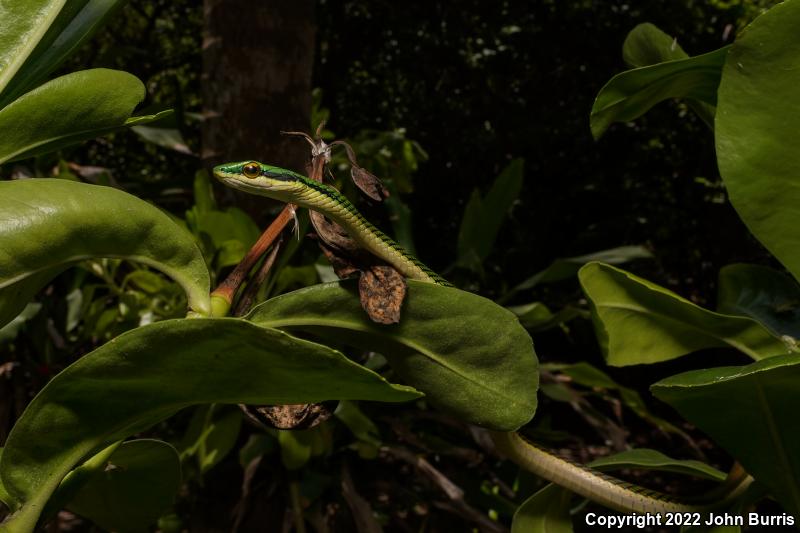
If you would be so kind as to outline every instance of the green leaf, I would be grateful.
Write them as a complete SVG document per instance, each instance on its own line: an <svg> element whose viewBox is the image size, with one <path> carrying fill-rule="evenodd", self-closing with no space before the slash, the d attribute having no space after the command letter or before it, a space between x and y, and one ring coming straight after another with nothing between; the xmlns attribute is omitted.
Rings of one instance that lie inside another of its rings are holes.
<svg viewBox="0 0 800 533"><path fill-rule="evenodd" d="M397 402L417 398L421 394L408 387L391 385L378 375L348 360L340 353L325 346L292 337L277 330L260 327L240 319L184 319L158 322L123 334L78 360L53 378L27 407L9 435L0 464L0 479L20 507L13 518L21 525L34 523L47 499L70 469L83 458L108 444L144 430L188 406L207 403L285 404L317 402L334 399L357 399Z"/></svg>
<svg viewBox="0 0 800 533"><path fill-rule="evenodd" d="M563 308L556 313L552 313L548 307L541 302L534 302L524 305L506 307L517 316L521 324L530 331L535 332L545 331L564 323L585 315L587 319L589 314L577 308L569 306Z"/></svg>
<svg viewBox="0 0 800 533"><path fill-rule="evenodd" d="M4 2L0 8L3 22L0 26L0 92L2 92L19 70L56 19L67 0L31 0L27 1Z"/></svg>
<svg viewBox="0 0 800 533"><path fill-rule="evenodd" d="M728 46L712 52L689 58L670 61L626 71L616 75L601 89L596 98L590 116L592 135L598 140L613 122L627 122L637 118L661 101L674 98L689 98L712 106L716 105L718 87L723 64L728 52Z"/></svg>
<svg viewBox="0 0 800 533"><path fill-rule="evenodd" d="M84 259L96 257L113 257L130 259L152 266L173 278L185 289L191 309L203 314L209 314L209 275L203 258L192 237L157 208L129 194L112 188L56 179L41 179L0 181L0 322L5 324L19 313L33 294L63 269Z"/></svg>
<svg viewBox="0 0 800 533"><path fill-rule="evenodd" d="M25 323L38 314L42 306L40 303L27 303L21 313L4 326L0 327L0 344L14 340Z"/></svg>
<svg viewBox="0 0 800 533"><path fill-rule="evenodd" d="M265 455L273 453L277 450L278 446L276 437L266 433L258 433L250 435L247 441L239 450L239 464L244 470L254 460Z"/></svg>
<svg viewBox="0 0 800 533"><path fill-rule="evenodd" d="M596 333L607 362L613 366L654 363L671 359L705 348L730 346L757 360L788 352L789 348L765 327L751 318L721 314L704 309L666 289L623 270L601 263L591 263L580 269L579 278L585 294L590 301Z"/></svg>
<svg viewBox="0 0 800 533"><path fill-rule="evenodd" d="M800 460L796 452L800 447L800 427L797 423L797 414L800 410L800 396L797 385L800 380L800 355L791 354L771 358L741 367L725 367L686 372L658 382L651 387L653 394L676 409L683 417L706 433L740 462L746 471L767 488L788 512L796 516L800 513Z"/></svg>
<svg viewBox="0 0 800 533"><path fill-rule="evenodd" d="M175 128L168 128L148 126L133 126L131 130L146 141L171 150L188 155L194 155L179 130Z"/></svg>
<svg viewBox="0 0 800 533"><path fill-rule="evenodd" d="M217 209L216 199L214 195L213 188L208 173L204 168L196 172L193 184L193 192L195 205L192 211L203 213Z"/></svg>
<svg viewBox="0 0 800 533"><path fill-rule="evenodd" d="M796 34L800 21L800 3L795 0L778 4L750 24L739 36L733 45L720 82L718 111L716 121L716 146L719 168L732 204L750 230L783 264L796 279L800 279L800 198L800 155L792 143L800 129L800 106L797 94L800 78L798 63L800 44Z"/></svg>
<svg viewBox="0 0 800 533"><path fill-rule="evenodd" d="M280 446L281 458L284 467L288 470L298 470L307 464L311 457L312 453L312 444L313 436L311 432L307 431L278 431L278 441Z"/></svg>
<svg viewBox="0 0 800 533"><path fill-rule="evenodd" d="M664 62L689 58L689 56L677 42L677 39L667 34L651 23L641 23L630 31L623 44L623 59L628 66L635 67L642 67Z"/></svg>
<svg viewBox="0 0 800 533"><path fill-rule="evenodd" d="M672 459L659 451L643 448L624 451L610 456L597 459L590 463L591 467L603 471L631 468L636 468L676 473L720 482L726 480L726 474L711 466L696 460L682 460Z"/></svg>
<svg viewBox="0 0 800 533"><path fill-rule="evenodd" d="M668 35L652 24L645 23L636 26L628 35L623 45L623 59L630 67L642 67L674 60L685 59L689 57L678 44L676 39ZM686 103L712 130L715 113L715 106L692 99L687 99Z"/></svg>
<svg viewBox="0 0 800 533"><path fill-rule="evenodd" d="M795 339L800 338L800 286L795 280L779 271L759 265L736 264L723 267L720 271L718 289L718 312L729 314L748 316L762 323L777 335L787 335Z"/></svg>
<svg viewBox="0 0 800 533"><path fill-rule="evenodd" d="M92 69L72 73L52 80L20 97L0 111L0 163L31 157L100 136L123 127L159 119L170 112L150 116L129 118L135 107L145 96L144 85L134 76L124 72L106 69Z"/></svg>
<svg viewBox="0 0 800 533"><path fill-rule="evenodd" d="M386 356L395 371L407 382L426 394L426 400L466 422L504 431L514 430L530 420L535 411L538 380L537 361L531 339L512 313L482 297L456 289L408 279L408 292L399 325L384 326L372 323L363 311L353 281L317 285L276 297L255 308L247 318L260 325L301 330L368 350L377 351Z"/></svg>
<svg viewBox="0 0 800 533"><path fill-rule="evenodd" d="M170 445L159 440L141 439L123 443L108 459L107 466L92 476L68 505L68 509L91 520L105 530L122 532L145 532L172 504L181 483L181 469L177 451Z"/></svg>
<svg viewBox="0 0 800 533"><path fill-rule="evenodd" d="M226 408L212 404L199 406L195 411L182 442L180 454L182 461L191 456L195 458L201 473L205 473L222 460L233 448L239 436L242 420L241 411L237 408Z"/></svg>
<svg viewBox="0 0 800 533"><path fill-rule="evenodd" d="M127 0L69 0L49 26L46 32L24 63L14 76L12 82L3 90L0 86L0 109L22 94L30 90L40 83L99 29L109 17L125 4Z"/></svg>
<svg viewBox="0 0 800 533"><path fill-rule="evenodd" d="M9 495L4 486L0 478L0 501L8 507L11 508L14 502L13 498ZM0 446L0 463L2 460L3 448Z"/></svg>
<svg viewBox="0 0 800 533"><path fill-rule="evenodd" d="M621 264L639 259L649 259L653 257L649 250L641 246L623 246L573 257L556 259L545 269L538 272L513 288L501 298L497 300L499 304L509 300L520 291L529 290L541 283L550 283L564 280L576 275L582 266L590 262L598 261L610 264Z"/></svg>
<svg viewBox="0 0 800 533"><path fill-rule="evenodd" d="M524 159L514 159L508 165L496 178L486 196L482 198L478 189L474 190L466 207L464 213L459 231L458 242L459 263L463 266L478 266L490 253L504 221L511 207L518 197L522 187L524 164ZM477 265L470 258L477 258Z"/></svg>
<svg viewBox="0 0 800 533"><path fill-rule="evenodd" d="M570 502L573 494L557 485L549 484L522 503L515 513L513 519L511 533L572 533L573 529L570 513Z"/></svg>
<svg viewBox="0 0 800 533"><path fill-rule="evenodd" d="M618 391L622 403L639 417L663 431L678 435L690 442L690 437L682 430L666 420L651 413L641 396L636 390L618 384L609 376L589 363L580 362L573 364L563 364L553 363L542 365L542 368L551 371L558 371L571 379L574 383L594 389L603 389L611 391Z"/></svg>
<svg viewBox="0 0 800 533"><path fill-rule="evenodd" d="M347 401L341 401L335 410L334 414L358 439L369 443L375 446L381 445L379 429L360 409L356 403Z"/></svg>

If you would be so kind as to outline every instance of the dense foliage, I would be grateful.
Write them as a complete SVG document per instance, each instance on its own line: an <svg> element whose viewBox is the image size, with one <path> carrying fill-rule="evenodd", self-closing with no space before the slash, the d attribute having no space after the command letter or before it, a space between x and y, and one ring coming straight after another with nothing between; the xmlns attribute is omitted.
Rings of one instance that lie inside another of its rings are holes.
<svg viewBox="0 0 800 533"><path fill-rule="evenodd" d="M703 490L736 460L769 492L749 491L735 505L777 515L800 510L791 445L795 443L798 264L793 212L796 157L780 143L800 119L789 105L798 76L789 69L797 45L790 22L800 19L797 0L778 6L738 33L775 2L539 2L394 5L360 1L316 3L317 55L310 132L323 120L322 139L347 138L353 154L337 146L330 165L334 184L354 199L376 173L390 192L387 202L357 201L362 212L463 290L410 281L400 326L378 326L367 317L366 266L358 283L338 282L317 220L317 239L272 238L274 256L252 264L246 254L278 209L270 202L243 204L212 180L200 161L202 9L192 2L41 1L37 19L21 17L20 28L41 40L21 41L7 28L0 37L0 275L0 441L0 497L12 515L0 530L31 531L34 527L171 531L262 530L265 524L303 531L447 531L472 527L487 531L570 531L570 494L501 460L486 430L521 431L583 462L605 455L605 469L640 468L628 478L680 496ZM332 419L286 432L266 405L308 404ZM307 218L300 214L298 236L312 231ZM764 99L763 86L782 98Z"/></svg>

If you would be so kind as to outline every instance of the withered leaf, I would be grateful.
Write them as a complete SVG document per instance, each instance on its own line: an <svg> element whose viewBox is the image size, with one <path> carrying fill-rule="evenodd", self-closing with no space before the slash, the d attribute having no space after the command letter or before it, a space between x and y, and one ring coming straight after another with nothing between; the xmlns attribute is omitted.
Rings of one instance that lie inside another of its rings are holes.
<svg viewBox="0 0 800 533"><path fill-rule="evenodd" d="M359 289L361 305L372 321L383 324L394 324L400 322L401 307L406 295L407 287L405 278L394 268L384 265L373 265L363 270L359 280Z"/></svg>
<svg viewBox="0 0 800 533"><path fill-rule="evenodd" d="M389 197L389 193L380 180L374 174L359 166L353 165L351 168L351 176L356 186L369 197L374 200L380 202Z"/></svg>
<svg viewBox="0 0 800 533"><path fill-rule="evenodd" d="M322 403L303 404L251 406L245 405L239 405L247 416L262 424L278 429L310 429L330 418L338 405L338 401L330 401Z"/></svg>
<svg viewBox="0 0 800 533"><path fill-rule="evenodd" d="M329 220L323 215L315 211L310 211L310 219L315 230L320 239L331 248L337 249L349 254L355 254L359 248L356 242L348 236L347 232L339 225Z"/></svg>
<svg viewBox="0 0 800 533"><path fill-rule="evenodd" d="M330 247L322 241L318 242L323 253L330 263L335 273L340 279L344 279L361 270L353 261L350 257L343 254L339 251Z"/></svg>

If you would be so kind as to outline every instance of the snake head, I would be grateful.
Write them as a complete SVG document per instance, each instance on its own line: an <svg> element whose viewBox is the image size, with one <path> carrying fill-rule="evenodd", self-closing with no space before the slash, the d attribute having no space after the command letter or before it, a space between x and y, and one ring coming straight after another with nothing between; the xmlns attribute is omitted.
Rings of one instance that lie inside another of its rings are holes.
<svg viewBox="0 0 800 533"><path fill-rule="evenodd" d="M214 167L213 171L214 177L226 185L250 193L269 197L280 201L291 202L295 200L294 194L303 177L289 170L250 160L237 162L227 163Z"/></svg>

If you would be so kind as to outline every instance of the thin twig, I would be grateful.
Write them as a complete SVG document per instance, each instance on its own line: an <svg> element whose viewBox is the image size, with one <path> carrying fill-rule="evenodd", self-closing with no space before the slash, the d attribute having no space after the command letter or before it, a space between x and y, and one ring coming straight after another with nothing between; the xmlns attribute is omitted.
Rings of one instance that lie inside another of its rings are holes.
<svg viewBox="0 0 800 533"><path fill-rule="evenodd" d="M264 282L274 264L281 247L283 240L279 237L275 243L254 277L248 285L238 301L234 311L233 316L242 316L251 308L252 304L256 297L260 287Z"/></svg>
<svg viewBox="0 0 800 533"><path fill-rule="evenodd" d="M479 525L483 531L497 533L507 531L502 525L493 521L488 517L468 504L464 499L464 491L423 457L417 455L405 449L392 446L384 446L380 448L381 452L391 455L412 465L433 482L448 498L450 502L432 502L435 506L469 518Z"/></svg>
<svg viewBox="0 0 800 533"><path fill-rule="evenodd" d="M212 292L212 296L222 297L231 305L236 293L254 266L273 244L277 238L293 218L293 211L296 207L292 204L287 204L251 248L243 259L217 288Z"/></svg>

